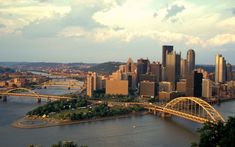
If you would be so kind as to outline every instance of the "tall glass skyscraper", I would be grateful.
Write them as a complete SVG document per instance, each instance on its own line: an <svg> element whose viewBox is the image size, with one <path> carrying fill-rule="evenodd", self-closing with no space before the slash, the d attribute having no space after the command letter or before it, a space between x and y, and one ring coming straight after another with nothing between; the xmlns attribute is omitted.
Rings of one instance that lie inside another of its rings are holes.
<svg viewBox="0 0 235 147"><path fill-rule="evenodd" d="M215 60L215 81L216 83L223 82L226 80L226 61L222 55L221 54L217 54Z"/></svg>
<svg viewBox="0 0 235 147"><path fill-rule="evenodd" d="M187 52L187 64L188 68L187 69L188 73L191 73L195 68L195 51L193 49L189 49Z"/></svg>

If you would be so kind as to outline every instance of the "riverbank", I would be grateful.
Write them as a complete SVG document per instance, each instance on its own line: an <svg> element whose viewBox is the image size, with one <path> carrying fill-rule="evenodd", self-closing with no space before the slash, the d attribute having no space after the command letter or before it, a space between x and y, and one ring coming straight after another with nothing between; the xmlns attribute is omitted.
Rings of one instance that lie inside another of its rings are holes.
<svg viewBox="0 0 235 147"><path fill-rule="evenodd" d="M235 98L218 98L220 99L215 98L212 100L207 100L205 101L212 105L219 104L223 102L231 101L235 100Z"/></svg>
<svg viewBox="0 0 235 147"><path fill-rule="evenodd" d="M16 128L27 129L31 129L44 128L57 126L70 125L78 124L82 123L86 123L91 122L108 120L115 119L125 118L133 116L140 116L148 114L149 113L145 111L143 112L136 112L124 115L111 116L107 117L101 117L97 118L80 120L76 121L66 120L59 120L51 118L46 118L35 116L26 116L20 119L13 123L12 122L12 126Z"/></svg>

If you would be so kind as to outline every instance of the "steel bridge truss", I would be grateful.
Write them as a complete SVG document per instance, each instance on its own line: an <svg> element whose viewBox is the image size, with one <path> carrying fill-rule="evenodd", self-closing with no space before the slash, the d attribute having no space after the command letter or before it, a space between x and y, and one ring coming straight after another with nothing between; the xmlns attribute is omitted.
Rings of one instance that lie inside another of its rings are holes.
<svg viewBox="0 0 235 147"><path fill-rule="evenodd" d="M181 117L197 122L202 123L208 122L217 123L220 121L220 122L224 123L224 120L222 116L209 104L201 99L194 97L182 97L174 99L165 105L162 109L163 113L167 113Z"/></svg>

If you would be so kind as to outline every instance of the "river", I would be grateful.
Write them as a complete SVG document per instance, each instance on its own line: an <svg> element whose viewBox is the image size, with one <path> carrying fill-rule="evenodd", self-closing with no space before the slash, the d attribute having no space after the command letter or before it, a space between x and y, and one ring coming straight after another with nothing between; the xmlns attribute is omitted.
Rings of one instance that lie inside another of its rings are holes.
<svg viewBox="0 0 235 147"><path fill-rule="evenodd" d="M133 116L132 117L115 119L78 124L74 125L60 126L36 129L24 129L14 128L10 125L18 119L22 117L30 110L40 105L33 99L23 98L9 98L6 103L0 102L0 147L25 147L31 144L39 144L43 146L49 146L54 143L56 143L60 140L71 140L75 142L79 145L87 145L90 147L130 147L157 147L155 146L164 147L170 146L179 147L190 146L191 142L197 141L199 137L195 130L202 125L180 118L174 117L170 119L164 119L153 115ZM235 101L228 101L215 106L218 111L225 117L234 115L235 111ZM68 93L72 92L67 89L49 88L47 89L40 89L39 92L54 94Z"/></svg>

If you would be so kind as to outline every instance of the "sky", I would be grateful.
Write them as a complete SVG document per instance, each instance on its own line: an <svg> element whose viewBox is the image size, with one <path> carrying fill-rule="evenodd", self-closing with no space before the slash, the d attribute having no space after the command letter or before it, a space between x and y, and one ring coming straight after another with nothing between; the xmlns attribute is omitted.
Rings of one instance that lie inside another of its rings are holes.
<svg viewBox="0 0 235 147"><path fill-rule="evenodd" d="M188 49L194 49L196 53L196 64L214 64L216 53L222 54L229 63L235 64L235 0L139 0L0 0L0 61L16 61L39 62L76 62L99 63L109 61L126 61L131 56L135 61L139 58L147 58L153 61L161 61L162 53L162 45L174 45L174 49L178 52L181 52L181 57L186 59L186 53Z"/></svg>

